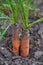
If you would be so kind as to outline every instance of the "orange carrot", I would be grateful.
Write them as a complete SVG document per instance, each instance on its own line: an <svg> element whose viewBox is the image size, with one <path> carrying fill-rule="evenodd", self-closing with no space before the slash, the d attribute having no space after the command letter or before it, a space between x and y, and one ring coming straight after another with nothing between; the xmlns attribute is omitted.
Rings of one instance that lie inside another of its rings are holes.
<svg viewBox="0 0 43 65"><path fill-rule="evenodd" d="M24 32L26 31L23 32L24 34L22 35L21 43L20 47L21 45L20 50L20 55L23 57L27 57L29 54L29 42L30 40L27 34L28 34L27 32L26 34Z"/></svg>
<svg viewBox="0 0 43 65"><path fill-rule="evenodd" d="M13 47L12 51L14 55L19 55L19 49L20 45L19 34L19 28L18 30L17 26L13 26L12 30L13 28L12 39L12 45Z"/></svg>
<svg viewBox="0 0 43 65"><path fill-rule="evenodd" d="M13 50L12 51L14 55L19 55L19 48L20 44L19 39L12 39Z"/></svg>

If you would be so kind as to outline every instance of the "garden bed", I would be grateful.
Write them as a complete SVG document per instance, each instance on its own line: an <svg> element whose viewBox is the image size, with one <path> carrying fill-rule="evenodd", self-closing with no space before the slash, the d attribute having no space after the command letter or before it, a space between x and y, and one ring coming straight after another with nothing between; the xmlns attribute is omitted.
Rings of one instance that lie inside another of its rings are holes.
<svg viewBox="0 0 43 65"><path fill-rule="evenodd" d="M24 58L20 56L14 56L12 52L11 51L12 46L11 42L11 38L12 34L11 33L11 29L12 27L9 28L7 32L7 34L1 42L0 40L0 65L43 65L43 23L38 23L40 24L35 24L34 26L29 29L31 39L30 42L30 53L29 57L25 58ZM36 7L38 8L40 8L40 13L43 17L43 4L41 4ZM34 21L34 19L31 19L30 22ZM41 7L39 7L39 6L40 6Z"/></svg>

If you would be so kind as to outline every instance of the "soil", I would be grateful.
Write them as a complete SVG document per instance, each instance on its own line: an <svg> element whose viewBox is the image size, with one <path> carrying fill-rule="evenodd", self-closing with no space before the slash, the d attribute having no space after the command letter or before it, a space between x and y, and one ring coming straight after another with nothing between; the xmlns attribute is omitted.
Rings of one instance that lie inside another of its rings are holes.
<svg viewBox="0 0 43 65"><path fill-rule="evenodd" d="M11 51L12 46L11 41L11 35L12 37L11 31L11 27L8 29L7 34L1 42L0 40L0 65L43 65L43 23L38 23L40 24L36 24L31 28L29 30L31 39L30 42L30 53L29 57L25 58L24 58L20 56L14 56ZM43 16L43 4L41 3L42 4L38 4L37 8L41 8L40 9L40 14L42 14ZM33 21L33 19L30 20ZM41 7L39 7L39 6L40 6Z"/></svg>

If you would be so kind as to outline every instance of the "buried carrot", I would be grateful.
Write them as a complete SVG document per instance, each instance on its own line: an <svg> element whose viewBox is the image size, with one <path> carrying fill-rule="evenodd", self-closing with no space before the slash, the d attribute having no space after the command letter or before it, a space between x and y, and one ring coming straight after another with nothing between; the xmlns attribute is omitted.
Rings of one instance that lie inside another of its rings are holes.
<svg viewBox="0 0 43 65"><path fill-rule="evenodd" d="M19 55L19 49L20 45L19 36L19 32L18 34L19 31L17 27L18 26L13 26L13 30L12 37L12 47L13 45L12 51L14 55Z"/></svg>
<svg viewBox="0 0 43 65"><path fill-rule="evenodd" d="M28 33L27 33L24 31L22 35L21 42L21 43L20 47L21 45L20 50L20 54L22 57L26 57L29 56L29 43L30 39Z"/></svg>
<svg viewBox="0 0 43 65"><path fill-rule="evenodd" d="M12 51L14 55L19 55L19 48L20 44L19 43L19 39L12 39L12 43L13 47Z"/></svg>

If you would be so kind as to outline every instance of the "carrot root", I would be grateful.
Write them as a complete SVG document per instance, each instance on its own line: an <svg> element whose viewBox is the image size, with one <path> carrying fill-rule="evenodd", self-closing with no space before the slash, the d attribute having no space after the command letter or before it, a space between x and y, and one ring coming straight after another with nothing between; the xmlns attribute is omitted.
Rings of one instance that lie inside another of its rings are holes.
<svg viewBox="0 0 43 65"><path fill-rule="evenodd" d="M30 39L29 31L24 31L23 29L21 39L20 50L20 54L22 57L26 57L29 56L29 45L30 41L29 43Z"/></svg>
<svg viewBox="0 0 43 65"><path fill-rule="evenodd" d="M25 39L24 41L24 38L21 42L20 54L22 57L27 57L29 54L29 39Z"/></svg>
<svg viewBox="0 0 43 65"><path fill-rule="evenodd" d="M13 48L12 51L14 55L19 55L19 51L20 43L18 39L12 39L13 43L12 41Z"/></svg>
<svg viewBox="0 0 43 65"><path fill-rule="evenodd" d="M13 45L12 51L14 55L19 55L19 48L20 44L19 35L19 28L16 26L18 25L12 27L12 47Z"/></svg>

